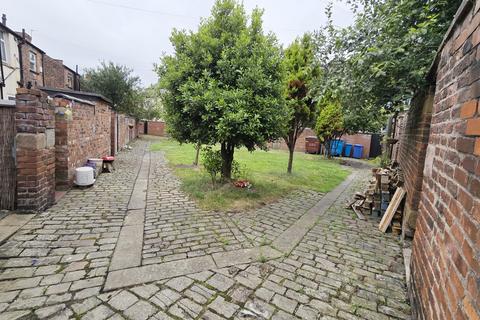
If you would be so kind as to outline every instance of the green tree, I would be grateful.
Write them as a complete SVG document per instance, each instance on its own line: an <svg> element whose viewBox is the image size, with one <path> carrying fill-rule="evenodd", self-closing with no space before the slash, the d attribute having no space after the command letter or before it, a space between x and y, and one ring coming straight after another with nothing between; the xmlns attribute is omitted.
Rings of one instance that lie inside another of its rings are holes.
<svg viewBox="0 0 480 320"><path fill-rule="evenodd" d="M166 118L171 136L179 141L213 145L219 144L222 158L222 178L230 180L235 148L244 146L249 150L266 147L266 142L281 136L286 113L282 101L282 57L280 48L275 37L271 34L265 34L262 29L262 11L256 8L248 18L242 5L233 0L217 0L212 9L211 16L201 22L196 32L190 32L174 30L170 39L174 48L174 54L163 57L157 69L159 75Z"/></svg>
<svg viewBox="0 0 480 320"><path fill-rule="evenodd" d="M325 154L330 158L331 146L331 142L336 138L341 137L344 133L344 116L342 112L341 106L334 99L329 99L321 108L319 114L317 118L315 129L317 135L320 141L325 147Z"/></svg>
<svg viewBox="0 0 480 320"><path fill-rule="evenodd" d="M384 122L386 113L398 111L408 106L413 95L427 85L427 73L445 33L459 5L462 0L381 0L348 0L354 9L363 8L357 11L353 25L343 28L336 28L331 19L326 27L316 32L316 54L322 65L323 76L315 82L316 97L320 100L324 96L332 93L339 99L345 114L345 126L350 130L378 130ZM326 12L331 18L331 5Z"/></svg>
<svg viewBox="0 0 480 320"><path fill-rule="evenodd" d="M163 106L159 92L156 83L140 91L143 96L143 102L142 119L151 120L159 120L163 118Z"/></svg>
<svg viewBox="0 0 480 320"><path fill-rule="evenodd" d="M293 158L296 142L299 136L301 135L305 128L313 125L316 117L316 105L310 94L310 89L313 79L319 75L319 67L315 64L314 45L313 40L309 34L305 34L304 36L295 40L285 51L284 58L284 62L286 73L285 96L286 105L289 110L289 118L287 124L287 131L284 138L289 150L289 157L287 170L288 174L292 172Z"/></svg>
<svg viewBox="0 0 480 320"><path fill-rule="evenodd" d="M119 111L137 117L142 117L143 112L142 107L144 96L141 92L140 87L140 78L132 75L133 71L127 67L109 62L101 62L100 66L96 68L86 69L82 79L82 89L100 94L111 100L115 108Z"/></svg>

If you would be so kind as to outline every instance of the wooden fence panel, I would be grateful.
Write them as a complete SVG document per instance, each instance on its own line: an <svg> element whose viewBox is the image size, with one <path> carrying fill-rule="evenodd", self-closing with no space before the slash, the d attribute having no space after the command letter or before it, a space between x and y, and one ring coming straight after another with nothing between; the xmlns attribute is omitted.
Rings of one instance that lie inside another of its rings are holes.
<svg viewBox="0 0 480 320"><path fill-rule="evenodd" d="M9 106L0 105L0 209L12 210L15 209L16 185L16 171L14 154L15 126L15 106Z"/></svg>

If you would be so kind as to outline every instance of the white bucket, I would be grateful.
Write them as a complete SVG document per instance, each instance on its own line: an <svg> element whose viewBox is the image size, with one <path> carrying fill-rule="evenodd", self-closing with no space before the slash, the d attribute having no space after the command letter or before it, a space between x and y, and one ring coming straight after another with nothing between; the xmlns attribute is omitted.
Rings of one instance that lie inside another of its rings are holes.
<svg viewBox="0 0 480 320"><path fill-rule="evenodd" d="M79 186L86 186L93 185L95 181L94 176L94 169L91 167L78 167L80 168L76 168L75 175L75 184Z"/></svg>

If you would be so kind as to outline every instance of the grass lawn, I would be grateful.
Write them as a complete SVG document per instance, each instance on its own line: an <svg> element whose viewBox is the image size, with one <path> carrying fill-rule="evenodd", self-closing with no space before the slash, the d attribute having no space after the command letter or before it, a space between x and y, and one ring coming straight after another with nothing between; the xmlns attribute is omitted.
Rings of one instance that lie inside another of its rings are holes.
<svg viewBox="0 0 480 320"><path fill-rule="evenodd" d="M310 155L302 153L295 153L293 165L293 172L290 176L286 172L288 157L288 152L278 150L249 152L245 149L235 150L235 159L242 167L246 167L245 177L254 186L250 189L237 188L230 184L212 186L210 177L204 170L190 166L193 162L195 155L194 147L190 144L181 145L171 139L162 139L151 144L151 151L164 151L171 166L183 182L182 187L184 191L194 198L201 207L208 210L238 210L252 208L274 200L293 190L306 189L322 192L330 191L348 176L349 171L340 166L335 160L326 160L317 155Z"/></svg>

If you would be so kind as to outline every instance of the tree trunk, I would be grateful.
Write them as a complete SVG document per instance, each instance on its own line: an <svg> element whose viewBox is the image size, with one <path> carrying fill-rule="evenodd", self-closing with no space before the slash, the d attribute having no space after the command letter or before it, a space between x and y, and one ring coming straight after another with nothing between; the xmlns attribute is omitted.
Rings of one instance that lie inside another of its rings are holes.
<svg viewBox="0 0 480 320"><path fill-rule="evenodd" d="M227 142L222 142L221 145L222 167L222 171L221 175L224 180L231 180L232 162L233 162L234 152L234 146Z"/></svg>
<svg viewBox="0 0 480 320"><path fill-rule="evenodd" d="M201 144L199 143L197 143L196 148L195 146L196 152L195 159L193 164L196 166L198 166L199 156L200 151L201 147Z"/></svg>
<svg viewBox="0 0 480 320"><path fill-rule="evenodd" d="M292 172L293 159L294 153L294 147L289 146L289 157L287 171L288 174L291 174Z"/></svg>
<svg viewBox="0 0 480 320"><path fill-rule="evenodd" d="M299 135L303 132L304 128L298 128L296 124L294 130L289 133L285 138L284 136L284 140L289 150L289 157L287 169L287 173L290 174L292 173L293 161L293 157L295 149L296 142Z"/></svg>
<svg viewBox="0 0 480 320"><path fill-rule="evenodd" d="M325 140L324 147L325 145L325 155L327 159L330 159L331 157L331 140Z"/></svg>

